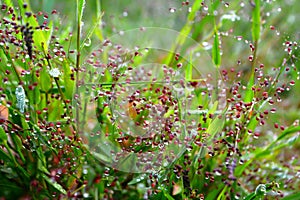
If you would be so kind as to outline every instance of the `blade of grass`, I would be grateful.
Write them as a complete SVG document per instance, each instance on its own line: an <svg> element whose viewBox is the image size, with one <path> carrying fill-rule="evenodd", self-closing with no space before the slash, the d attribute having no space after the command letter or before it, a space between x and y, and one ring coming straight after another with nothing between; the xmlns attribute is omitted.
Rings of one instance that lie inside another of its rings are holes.
<svg viewBox="0 0 300 200"><path fill-rule="evenodd" d="M179 46L183 45L187 37L191 31L193 26L193 22L196 16L198 11L201 7L202 6L201 1L195 1L192 6L191 9L191 11L188 16L187 21L184 26L181 30L171 51L169 52L171 52L166 59L167 66L168 64L169 66L171 62L172 64L172 60L174 56L174 52L176 52L176 48L177 50Z"/></svg>
<svg viewBox="0 0 300 200"><path fill-rule="evenodd" d="M95 31L99 29L98 28L101 22L101 19L103 15L103 12L96 20L96 21L93 26L89 31L85 38L82 41L80 46L80 50L82 50L82 49L86 44L89 39L90 41L90 39Z"/></svg>
<svg viewBox="0 0 300 200"><path fill-rule="evenodd" d="M82 18L85 5L85 0L77 0L77 37L77 47L76 64L76 94L79 95L79 89L78 91L79 81L80 61L80 44L81 32ZM79 108L77 105L76 110L76 125L77 129L80 125L78 118L79 120ZM80 95L79 98L80 100Z"/></svg>
<svg viewBox="0 0 300 200"><path fill-rule="evenodd" d="M56 189L63 194L67 194L66 190L62 187L59 183L55 182L46 175L44 174L42 174L43 179Z"/></svg>
<svg viewBox="0 0 300 200"><path fill-rule="evenodd" d="M275 141L274 141L269 145L268 149L272 148L277 142L283 139L289 135L293 133L298 132L300 131L300 126L295 126L297 127L290 127L282 132Z"/></svg>
<svg viewBox="0 0 300 200"><path fill-rule="evenodd" d="M221 200L226 198L225 192L227 191L228 187L226 184L225 186L221 192L218 196L217 200Z"/></svg>
<svg viewBox="0 0 300 200"><path fill-rule="evenodd" d="M255 0L255 4L253 9L252 12L252 38L254 42L255 49L254 50L253 56L252 67L251 72L253 73L250 75L254 74L255 66L257 55L258 44L260 37L260 32L261 32L260 28L261 24L260 9L260 0Z"/></svg>
<svg viewBox="0 0 300 200"><path fill-rule="evenodd" d="M192 74L193 66L191 62L192 60L192 53L190 53L190 63L189 61L185 69L185 77L186 81L191 81L192 79Z"/></svg>
<svg viewBox="0 0 300 200"><path fill-rule="evenodd" d="M299 198L300 194L300 192L295 192L297 193L294 193L283 198L281 199L284 200L294 200L298 198Z"/></svg>
<svg viewBox="0 0 300 200"><path fill-rule="evenodd" d="M254 42L258 42L260 37L260 27L261 23L260 10L260 0L255 0L254 3L255 3L252 13L252 38Z"/></svg>
<svg viewBox="0 0 300 200"><path fill-rule="evenodd" d="M221 64L221 60L220 45L219 36L216 24L214 27L214 41L212 49L212 58L213 62L217 68L219 68Z"/></svg>
<svg viewBox="0 0 300 200"><path fill-rule="evenodd" d="M245 163L242 165L237 167L235 172L236 176L240 176L246 168L248 166L252 163L252 161L257 159L261 157L270 153L272 148L273 148L276 143L284 138L289 135L293 133L298 132L300 131L300 126L295 126L297 127L291 127L283 131L279 137L271 143L265 148L261 150L256 152L254 156ZM283 144L282 148L285 147Z"/></svg>
<svg viewBox="0 0 300 200"><path fill-rule="evenodd" d="M249 81L247 85L245 94L244 101L246 103L252 102L254 95L254 91L252 89L253 85L254 87L255 81L255 76L253 72L250 77Z"/></svg>
<svg viewBox="0 0 300 200"><path fill-rule="evenodd" d="M99 24L102 24L102 15L105 13L102 13L101 8L101 1L95 1L96 3L97 15L97 19L99 19ZM98 37L100 40L101 41L105 40L104 39L103 33L101 28L97 28L95 32Z"/></svg>

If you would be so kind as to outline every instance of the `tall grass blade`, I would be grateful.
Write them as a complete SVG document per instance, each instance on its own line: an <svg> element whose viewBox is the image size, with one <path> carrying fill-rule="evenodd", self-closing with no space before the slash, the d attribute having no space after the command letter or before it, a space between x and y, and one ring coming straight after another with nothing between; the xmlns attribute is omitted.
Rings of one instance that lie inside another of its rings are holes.
<svg viewBox="0 0 300 200"><path fill-rule="evenodd" d="M253 41L258 41L260 37L260 26L261 22L260 11L260 0L256 0L254 1L255 3L254 8L252 12L252 35Z"/></svg>
<svg viewBox="0 0 300 200"><path fill-rule="evenodd" d="M213 63L217 66L215 67L219 68L221 64L221 60L220 45L219 37L218 32L216 25L215 24L214 37L214 41L212 49L212 55Z"/></svg>

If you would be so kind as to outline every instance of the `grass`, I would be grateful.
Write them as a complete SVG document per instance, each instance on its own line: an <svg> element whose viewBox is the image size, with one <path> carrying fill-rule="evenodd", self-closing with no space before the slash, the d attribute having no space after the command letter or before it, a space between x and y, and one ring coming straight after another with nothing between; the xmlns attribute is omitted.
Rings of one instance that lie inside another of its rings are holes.
<svg viewBox="0 0 300 200"><path fill-rule="evenodd" d="M142 1L129 4L125 1L42 1L40 5L33 1L22 1L2 0L1 4L0 43L0 94L1 98L0 113L0 197L7 199L166 199L286 199L297 199L299 184L299 160L298 153L300 128L299 123L299 29L295 24L300 9L295 0L270 2L257 0L248 2L232 1L190 1L178 2Z"/></svg>

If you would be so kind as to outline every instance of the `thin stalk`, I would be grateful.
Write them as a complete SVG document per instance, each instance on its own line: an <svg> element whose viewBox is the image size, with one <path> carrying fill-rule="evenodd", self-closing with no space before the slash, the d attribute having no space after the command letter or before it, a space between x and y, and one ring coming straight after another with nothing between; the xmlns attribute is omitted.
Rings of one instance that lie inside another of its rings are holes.
<svg viewBox="0 0 300 200"><path fill-rule="evenodd" d="M79 88L79 80L80 62L80 45L81 27L81 18L79 13L77 9L77 31L76 46L77 51L76 60L75 67L76 65L76 85L75 94L78 95L78 99L80 99ZM76 127L79 128L79 108L80 107L76 106ZM77 8L79 3L77 0Z"/></svg>

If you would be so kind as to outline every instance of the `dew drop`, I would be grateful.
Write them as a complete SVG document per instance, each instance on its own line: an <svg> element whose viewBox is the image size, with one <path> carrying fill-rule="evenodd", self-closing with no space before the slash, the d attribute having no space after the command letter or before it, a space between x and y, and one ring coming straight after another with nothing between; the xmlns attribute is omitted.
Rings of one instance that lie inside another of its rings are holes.
<svg viewBox="0 0 300 200"><path fill-rule="evenodd" d="M88 170L87 169L83 169L83 174L87 174L88 172Z"/></svg>
<svg viewBox="0 0 300 200"><path fill-rule="evenodd" d="M90 197L89 196L89 194L87 193L83 193L83 197L86 198Z"/></svg>
<svg viewBox="0 0 300 200"><path fill-rule="evenodd" d="M169 12L172 13L176 12L176 8L169 8Z"/></svg>
<svg viewBox="0 0 300 200"><path fill-rule="evenodd" d="M216 176L221 176L223 174L221 173L217 170L215 173Z"/></svg>

